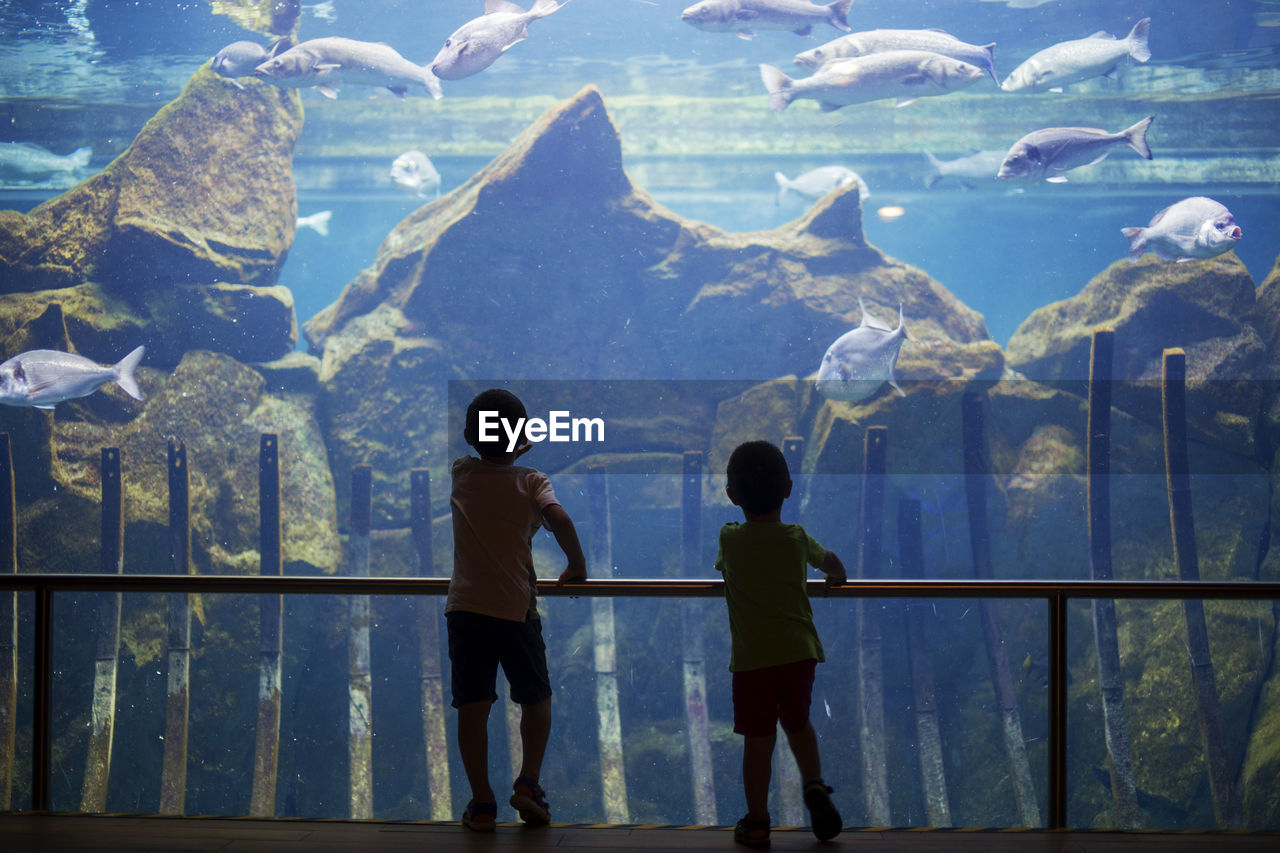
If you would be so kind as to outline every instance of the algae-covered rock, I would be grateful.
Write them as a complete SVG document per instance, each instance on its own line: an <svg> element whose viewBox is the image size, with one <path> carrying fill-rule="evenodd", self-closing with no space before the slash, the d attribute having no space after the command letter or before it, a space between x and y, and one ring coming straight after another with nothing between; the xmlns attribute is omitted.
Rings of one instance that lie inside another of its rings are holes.
<svg viewBox="0 0 1280 853"><path fill-rule="evenodd" d="M177 283L213 283L270 284L275 281L293 237L296 218L295 191L291 174L292 149L303 123L298 93L249 80L241 90L205 66L193 76L180 96L155 114L125 152L98 174L27 214L0 211L0 287L7 292L69 287L90 280L102 281L119 294L136 294Z"/></svg>

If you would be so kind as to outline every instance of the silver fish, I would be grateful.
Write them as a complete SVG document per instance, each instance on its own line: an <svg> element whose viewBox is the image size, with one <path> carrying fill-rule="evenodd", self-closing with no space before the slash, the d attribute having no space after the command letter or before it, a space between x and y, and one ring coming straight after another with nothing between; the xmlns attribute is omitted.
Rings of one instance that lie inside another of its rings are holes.
<svg viewBox="0 0 1280 853"><path fill-rule="evenodd" d="M507 50L528 37L527 26L530 21L548 16L564 6L556 0L538 0L528 11L507 0L485 0L485 14L466 22L447 38L430 65L431 72L440 79L457 80L477 73L487 68Z"/></svg>
<svg viewBox="0 0 1280 853"><path fill-rule="evenodd" d="M870 315L859 297L862 319L859 326L838 338L828 349L819 368L815 386L822 395L830 400L855 401L867 398L886 382L901 396L906 395L894 380L894 370L900 349L907 336L900 303L898 328L894 330Z"/></svg>
<svg viewBox="0 0 1280 853"><path fill-rule="evenodd" d="M38 145L20 142L0 142L0 174L28 180L46 178L58 173L73 173L88 166L92 153L91 147L81 147L67 155L57 155Z"/></svg>
<svg viewBox="0 0 1280 853"><path fill-rule="evenodd" d="M401 154L393 161L390 171L390 179L399 187L423 197L432 192L438 198L441 185L441 176L424 152L411 150Z"/></svg>
<svg viewBox="0 0 1280 853"><path fill-rule="evenodd" d="M865 200L870 194L865 181L855 172L843 166L824 166L807 171L793 179L788 179L782 172L775 172L774 177L779 187L776 202L781 205L790 191L809 198L820 198L835 189L858 184L860 200Z"/></svg>
<svg viewBox="0 0 1280 853"><path fill-rule="evenodd" d="M404 97L410 85L422 85L434 99L443 97L440 83L428 68L412 63L386 44L359 41L340 37L327 37L303 42L280 53L256 67L253 75L277 86L296 88L316 87L325 97L336 98L339 87L344 84L367 85L386 87L399 97Z"/></svg>
<svg viewBox="0 0 1280 853"><path fill-rule="evenodd" d="M222 77L233 78L253 75L256 68L271 57L267 49L257 42L245 41L236 41L221 48L211 61L211 69Z"/></svg>
<svg viewBox="0 0 1280 853"><path fill-rule="evenodd" d="M1017 67L1001 84L1002 89L1009 92L1040 92L1048 90L1059 90L1067 85L1097 76L1114 77L1117 64L1127 56L1138 62L1146 62L1152 57L1148 44L1150 18L1144 18L1136 22L1126 39L1117 39L1109 33L1099 32L1087 38L1061 42L1034 54Z"/></svg>
<svg viewBox="0 0 1280 853"><path fill-rule="evenodd" d="M924 50L957 59L983 69L998 83L993 64L994 43L979 45L967 43L942 30L926 29L907 30L897 29L878 29L848 34L807 51L796 54L795 63L815 69L831 61L893 50Z"/></svg>
<svg viewBox="0 0 1280 853"><path fill-rule="evenodd" d="M144 399L134 377L134 373L145 351L145 347L139 346L113 366L101 365L80 355L54 350L32 350L13 357L0 365L0 404L52 409L57 402L89 395L109 381L115 381L127 394L138 400Z"/></svg>
<svg viewBox="0 0 1280 853"><path fill-rule="evenodd" d="M825 23L845 32L850 31L847 16L852 0L837 0L824 6L804 0L702 0L682 11L681 20L701 30L715 32L736 32L740 38L751 39L756 29L773 29L788 30L800 35L809 35L814 23Z"/></svg>
<svg viewBox="0 0 1280 853"><path fill-rule="evenodd" d="M760 64L761 76L769 96L769 106L776 111L782 111L796 98L816 99L824 112L838 109L844 106L895 97L901 107L920 97L942 95L969 86L983 76L983 72L973 65L932 52L899 50L878 53L830 62L808 77L794 80L773 66Z"/></svg>
<svg viewBox="0 0 1280 853"><path fill-rule="evenodd" d="M1214 257L1229 251L1242 239L1243 233L1231 213L1224 205L1210 198L1198 196L1182 200L1158 212L1147 227L1125 227L1122 232L1129 242L1129 258L1136 263L1148 249L1163 260L1184 261Z"/></svg>
<svg viewBox="0 0 1280 853"><path fill-rule="evenodd" d="M321 236L328 236L329 232L329 223L332 216L332 210L325 210L303 217L297 217L295 231L305 228L309 228L313 230Z"/></svg>
<svg viewBox="0 0 1280 853"><path fill-rule="evenodd" d="M1050 182L1063 182L1067 180L1063 173L1076 167L1098 163L1108 156L1111 147L1119 143L1126 144L1146 159L1152 159L1152 154L1146 140L1146 133L1155 116L1149 116L1123 131L1111 133L1095 128L1047 128L1027 134L1011 147L1000 166L997 177L1003 180L1028 181L1043 179Z"/></svg>
<svg viewBox="0 0 1280 853"><path fill-rule="evenodd" d="M952 177L968 188L973 188L975 182L994 182L1006 152L997 150L983 150L948 161L942 161L927 150L924 154L929 164L930 173L924 180L926 187L931 188L944 178Z"/></svg>

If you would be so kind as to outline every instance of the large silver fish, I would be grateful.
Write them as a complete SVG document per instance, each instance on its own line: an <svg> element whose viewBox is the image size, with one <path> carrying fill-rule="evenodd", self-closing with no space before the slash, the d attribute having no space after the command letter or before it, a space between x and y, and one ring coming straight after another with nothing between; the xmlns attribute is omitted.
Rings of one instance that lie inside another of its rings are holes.
<svg viewBox="0 0 1280 853"><path fill-rule="evenodd" d="M842 335L828 349L819 368L815 387L825 398L842 401L857 401L867 398L886 382L901 396L906 395L894 380L894 370L901 346L907 335L900 303L898 328L892 329L869 314L859 296L862 319L858 327Z"/></svg>
<svg viewBox="0 0 1280 853"><path fill-rule="evenodd" d="M79 148L67 155L57 155L38 145L21 142L0 142L0 175L29 180L44 178L60 173L72 174L88 166L93 150L89 147Z"/></svg>
<svg viewBox="0 0 1280 853"><path fill-rule="evenodd" d="M485 14L466 22L447 38L430 65L431 72L440 79L457 80L477 73L487 68L508 49L528 37L527 26L529 22L552 14L564 5L556 0L537 0L529 11L507 0L485 0Z"/></svg>
<svg viewBox="0 0 1280 853"><path fill-rule="evenodd" d="M924 50L957 59L983 69L998 83L993 64L994 43L979 45L967 43L944 31L932 29L903 30L899 29L878 29L845 35L815 48L796 54L795 63L815 69L831 61L893 50Z"/></svg>
<svg viewBox="0 0 1280 853"><path fill-rule="evenodd" d="M845 32L850 31L846 16L853 0L837 0L824 6L804 0L702 0L682 11L681 20L701 30L716 32L736 32L740 38L751 39L756 29L773 29L788 30L800 35L809 35L815 23L825 23Z"/></svg>
<svg viewBox="0 0 1280 853"><path fill-rule="evenodd" d="M843 166L824 166L812 169L799 175L794 179L789 179L781 172L774 172L774 178L779 187L776 199L777 204L781 205L789 193L793 192L811 199L821 198L834 189L858 184L860 201L866 199L870 194L865 181L855 172Z"/></svg>
<svg viewBox="0 0 1280 853"><path fill-rule="evenodd" d="M1067 85L1097 76L1114 77L1118 63L1127 56L1138 62L1146 62L1152 57L1148 44L1150 18L1143 18L1137 22L1125 39L1117 39L1109 33L1099 32L1087 38L1061 42L1034 54L1017 67L1001 84L1002 89L1009 92L1040 92L1048 90L1059 90Z"/></svg>
<svg viewBox="0 0 1280 853"><path fill-rule="evenodd" d="M109 381L116 381L124 391L135 399L142 400L143 396L135 380L134 373L145 351L145 347L139 346L113 366L101 365L80 355L54 350L32 350L13 357L0 365L0 404L52 409L57 402L89 395Z"/></svg>
<svg viewBox="0 0 1280 853"><path fill-rule="evenodd" d="M1210 198L1197 196L1182 200L1158 212L1147 227L1125 227L1122 232L1129 242L1129 258L1136 263L1147 250L1153 251L1162 260L1184 261L1214 257L1231 250L1242 238L1242 229L1237 225L1233 215L1224 205Z"/></svg>
<svg viewBox="0 0 1280 853"><path fill-rule="evenodd" d="M1123 142L1149 161L1153 156L1146 140L1146 133L1155 116L1150 116L1119 132L1113 133L1094 128L1047 128L1027 134L1012 146L1005 157L996 176L1002 180L1031 181L1042 179L1051 182L1063 182L1067 180L1063 173L1076 167L1098 163L1107 157L1112 146Z"/></svg>
<svg viewBox="0 0 1280 853"><path fill-rule="evenodd" d="M389 175L392 182L403 189L423 197L432 192L438 198L441 185L441 176L424 152L411 150L401 154L393 161Z"/></svg>
<svg viewBox="0 0 1280 853"><path fill-rule="evenodd" d="M783 111L794 99L817 99L823 112L839 109L843 106L894 97L902 107L920 97L942 95L968 86L982 78L983 72L977 66L931 52L901 50L878 53L829 62L807 78L792 79L773 66L760 64L761 76L769 96L769 106L776 111Z"/></svg>
<svg viewBox="0 0 1280 853"><path fill-rule="evenodd" d="M279 53L256 67L254 76L281 87L302 88L315 87L327 97L336 98L339 87L345 84L379 86L387 88L399 97L404 97L410 86L423 86L435 100L443 96L440 84L430 69L412 63L386 44L359 41L340 37L326 37L306 41Z"/></svg>
<svg viewBox="0 0 1280 853"><path fill-rule="evenodd" d="M953 177L966 187L971 189L977 184L994 182L1006 152L998 150L983 150L948 161L941 160L928 151L923 152L929 164L930 172L924 180L926 187L931 188L944 178Z"/></svg>

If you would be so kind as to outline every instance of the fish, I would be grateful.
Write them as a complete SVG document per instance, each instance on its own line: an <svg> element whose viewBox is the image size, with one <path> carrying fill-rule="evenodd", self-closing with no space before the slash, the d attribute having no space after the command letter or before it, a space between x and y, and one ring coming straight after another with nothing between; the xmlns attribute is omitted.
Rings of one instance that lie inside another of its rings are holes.
<svg viewBox="0 0 1280 853"><path fill-rule="evenodd" d="M305 228L310 228L322 236L328 236L329 232L329 222L332 216L332 210L325 210L307 216L297 218L296 223L296 231Z"/></svg>
<svg viewBox="0 0 1280 853"><path fill-rule="evenodd" d="M1242 239L1243 233L1230 211L1220 203L1203 195L1184 199L1163 209L1154 216L1147 227L1124 227L1122 232L1129 242L1129 259L1136 263L1147 250L1152 251L1162 260L1184 261L1211 258L1229 251Z"/></svg>
<svg viewBox="0 0 1280 853"><path fill-rule="evenodd" d="M779 187L776 202L781 205L790 191L809 198L820 198L835 189L858 184L860 200L865 200L870 194L865 181L855 172L843 166L826 166L813 169L801 174L794 179L788 179L782 172L775 172L774 177Z"/></svg>
<svg viewBox="0 0 1280 853"><path fill-rule="evenodd" d="M899 106L905 106L920 97L942 95L968 86L982 78L984 72L971 64L927 51L896 50L829 62L807 78L793 79L774 67L766 64L759 65L761 76L769 96L769 105L775 111L781 112L795 99L808 98L817 100L825 113L845 106L887 98L897 98Z"/></svg>
<svg viewBox="0 0 1280 853"><path fill-rule="evenodd" d="M271 50L256 42L248 41L236 41L225 46L211 59L211 67L214 72L233 81L242 90L244 86L233 79L254 75L255 69L273 56L277 48L281 47L285 40L277 41Z"/></svg>
<svg viewBox="0 0 1280 853"><path fill-rule="evenodd" d="M1065 41L1039 51L1017 66L999 86L1006 92L1027 92L1060 91L1069 84L1099 76L1114 77L1119 62L1127 56L1137 62L1147 62L1151 56L1148 42L1151 18L1139 19L1125 39L1117 39L1107 32L1098 32L1087 38Z"/></svg>
<svg viewBox="0 0 1280 853"><path fill-rule="evenodd" d="M401 154L393 161L390 171L390 179L398 186L425 198L431 192L438 198L441 185L441 176L424 152L411 150Z"/></svg>
<svg viewBox="0 0 1280 853"><path fill-rule="evenodd" d="M894 379L894 370L900 349L907 336L900 303L898 328L892 329L868 313L860 296L859 305L862 315L861 324L837 339L827 350L818 371L815 387L825 397L831 400L855 402L869 397L886 382L901 396L906 396Z"/></svg>
<svg viewBox="0 0 1280 853"><path fill-rule="evenodd" d="M254 76L280 87L293 88L315 87L328 98L336 98L340 86L344 84L382 86L403 99L411 85L422 85L435 100L443 95L439 81L429 68L412 63L387 44L360 41L341 37L326 37L306 41L282 51L255 68Z"/></svg>
<svg viewBox="0 0 1280 853"><path fill-rule="evenodd" d="M815 23L824 23L846 32L851 30L846 18L853 0L837 0L826 5L815 4L806 0L701 0L681 12L681 20L703 31L718 32L735 32L742 39L753 39L756 29L772 29L787 30L803 36L810 34Z"/></svg>
<svg viewBox="0 0 1280 853"><path fill-rule="evenodd" d="M0 403L13 406L24 406L50 410L59 402L89 395L109 381L114 381L128 394L139 401L145 399L135 380L134 373L145 352L145 346L139 346L114 365L102 365L77 354L52 350L32 350L15 356L0 364Z"/></svg>
<svg viewBox="0 0 1280 853"><path fill-rule="evenodd" d="M1063 182L1067 180L1063 173L1071 169L1100 162L1107 157L1113 145L1123 142L1149 161L1153 156L1146 140L1146 135L1154 116L1149 116L1122 131L1111 133L1101 129L1069 127L1041 129L1026 135L1016 142L1006 154L997 174L998 179L1013 181L1031 181L1041 179L1051 182Z"/></svg>
<svg viewBox="0 0 1280 853"><path fill-rule="evenodd" d="M899 29L878 29L845 35L815 48L796 54L794 61L800 65L816 69L828 62L838 59L864 56L890 50L923 50L951 57L981 68L988 73L993 81L999 84L993 62L994 43L983 45L969 44L944 31L932 29L903 30Z"/></svg>
<svg viewBox="0 0 1280 853"><path fill-rule="evenodd" d="M966 188L972 189L975 185L970 181L983 182L994 181L1007 152L996 150L983 150L948 161L942 161L928 151L924 151L931 173L924 178L926 188L932 188L940 181L948 177L956 178Z"/></svg>
<svg viewBox="0 0 1280 853"><path fill-rule="evenodd" d="M92 156L92 147L81 147L66 155L58 155L36 144L20 142L0 142L0 174L26 180L44 179L59 173L72 174L87 167Z"/></svg>
<svg viewBox="0 0 1280 853"><path fill-rule="evenodd" d="M507 50L528 37L527 26L531 21L548 16L566 5L555 0L537 0L528 11L507 0L485 0L484 14L465 23L448 37L430 64L431 73L442 79L458 80L475 74L486 69Z"/></svg>

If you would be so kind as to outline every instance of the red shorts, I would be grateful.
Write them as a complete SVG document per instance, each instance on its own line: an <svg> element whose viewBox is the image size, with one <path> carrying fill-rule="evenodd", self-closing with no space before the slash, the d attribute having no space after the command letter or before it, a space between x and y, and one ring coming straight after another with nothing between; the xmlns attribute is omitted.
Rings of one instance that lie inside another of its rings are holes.
<svg viewBox="0 0 1280 853"><path fill-rule="evenodd" d="M740 672L732 673L732 698L734 714L734 732L749 737L774 736L779 721L786 732L796 732L808 724L816 660L807 660Z"/></svg>

